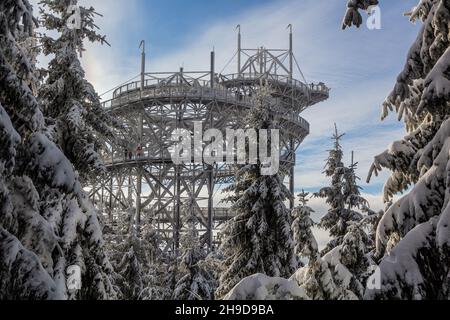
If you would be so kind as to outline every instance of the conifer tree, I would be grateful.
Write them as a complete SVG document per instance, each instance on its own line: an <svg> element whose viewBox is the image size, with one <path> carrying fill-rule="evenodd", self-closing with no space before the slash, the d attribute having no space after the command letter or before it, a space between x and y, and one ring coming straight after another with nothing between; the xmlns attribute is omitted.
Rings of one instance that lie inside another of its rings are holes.
<svg viewBox="0 0 450 320"><path fill-rule="evenodd" d="M147 270L147 264L146 257L141 244L141 241L132 233L123 245L126 251L118 265L117 269L121 279L120 283L121 287L122 298L126 300L140 300L142 292L146 286L144 276Z"/></svg>
<svg viewBox="0 0 450 320"><path fill-rule="evenodd" d="M233 204L231 208L234 212L234 218L227 223L224 233L224 240L221 249L225 257L224 265L226 269L220 279L220 285L216 293L218 298L224 297L230 290L244 278L257 273L261 273L270 276L290 277L298 265L295 257L291 226L292 222L289 211L284 204L285 200L290 198L291 194L284 184L281 173L270 176L261 175L261 165L246 165L237 170L235 182L226 190L232 194L227 200ZM271 97L268 87L263 87L256 97L256 106L250 113L247 122L249 128L260 129L274 129L276 125L271 117Z"/></svg>
<svg viewBox="0 0 450 320"><path fill-rule="evenodd" d="M326 202L330 207L327 213L321 220L319 226L324 229L329 231L332 239L322 253L324 254L341 244L346 233L350 223L362 220L362 215L353 209L367 203L364 199L360 197L359 187L356 185L355 164L350 168L345 167L343 161L343 152L341 144L341 140L344 135L339 133L335 124L335 132L332 138L334 145L333 149L329 150L329 156L327 160L324 173L327 177L331 178L331 185L320 190L315 196L319 198L324 198Z"/></svg>
<svg viewBox="0 0 450 320"><path fill-rule="evenodd" d="M36 80L33 63L18 39L32 36L36 21L33 17L32 8L27 0L16 0L0 2L0 148L2 152L0 158L0 202L0 299L105 299L117 297L114 282L113 271L103 250L103 242L100 228L94 208L83 191L77 175L71 163L53 142L49 135L41 108L30 87ZM81 268L82 290L75 292L69 291L67 287L67 271L69 266L77 266Z"/></svg>
<svg viewBox="0 0 450 320"><path fill-rule="evenodd" d="M311 229L315 224L310 215L315 211L307 205L309 193L304 192L304 189L299 195L300 205L293 210L292 214L293 222L292 226L294 243L295 243L295 252L299 257L304 259L306 258L310 261L315 259L318 254L318 245L316 240Z"/></svg>
<svg viewBox="0 0 450 320"><path fill-rule="evenodd" d="M148 271L144 275L144 279L145 287L140 295L140 300L156 301L171 300L173 291L171 288L170 282L171 280L170 269L165 261L157 261L149 265Z"/></svg>
<svg viewBox="0 0 450 320"><path fill-rule="evenodd" d="M212 300L214 297L214 289L210 286L212 281L212 275L205 270L202 263L206 257L206 252L199 242L199 234L196 228L197 218L195 217L193 205L194 203L193 199L190 199L182 206L181 211L184 216L185 225L187 225L187 229L182 239L181 267L180 270L181 277L177 283L172 297L176 300Z"/></svg>
<svg viewBox="0 0 450 320"><path fill-rule="evenodd" d="M183 247L181 256L180 279L177 283L172 297L176 300L212 300L214 296L214 292L210 284L212 280L212 276L205 271L202 265L202 261L205 259L206 255L203 248L200 245L198 237L191 232L189 232L183 236L182 243Z"/></svg>
<svg viewBox="0 0 450 320"><path fill-rule="evenodd" d="M450 238L449 177L448 173L450 145L449 141L450 131L449 107L450 95L450 79L448 73L450 66L449 32L450 10L450 2L443 0L421 0L408 14L412 22L422 21L422 27L407 56L407 63L398 77L394 88L383 104L382 117L386 118L390 112L396 112L399 120L404 120L407 134L403 139L393 142L387 150L375 158L369 177L376 175L384 168L393 171L384 188L384 201L390 205L379 222L377 230L375 257L381 261L379 267L381 280L381 288L368 288L365 298L398 299L450 299ZM393 202L393 195L412 189L397 201Z"/></svg>
<svg viewBox="0 0 450 320"><path fill-rule="evenodd" d="M315 300L358 300L363 298L367 281L370 275L370 262L367 256L369 249L370 240L360 223L353 223L347 228L348 232L344 237L342 243L331 250L322 257L313 258L306 267L300 269L294 276L300 286L304 288L309 297Z"/></svg>
<svg viewBox="0 0 450 320"><path fill-rule="evenodd" d="M354 208L360 209L360 210L365 212L370 211L368 202L365 198L361 196L361 192L362 188L357 184L360 179L356 174L358 163L354 163L354 153L352 152L351 166L344 168L343 179L343 194L347 210L351 210Z"/></svg>
<svg viewBox="0 0 450 320"><path fill-rule="evenodd" d="M98 34L94 19L97 14L94 8L87 8L77 5L77 0L41 0L42 10L42 25L49 31L58 33L56 39L46 34L41 39L44 55L54 55L46 71L45 83L41 87L39 91L39 98L42 104L44 114L49 124L49 133L54 142L57 143L66 156L72 163L83 178L88 178L103 173L105 169L101 158L98 153L100 137L113 138L113 128L118 126L117 122L102 108L99 97L92 85L85 78L85 74L78 56L85 50L84 41L107 43L105 37ZM73 18L76 12L70 9L75 7L79 8L79 21Z"/></svg>

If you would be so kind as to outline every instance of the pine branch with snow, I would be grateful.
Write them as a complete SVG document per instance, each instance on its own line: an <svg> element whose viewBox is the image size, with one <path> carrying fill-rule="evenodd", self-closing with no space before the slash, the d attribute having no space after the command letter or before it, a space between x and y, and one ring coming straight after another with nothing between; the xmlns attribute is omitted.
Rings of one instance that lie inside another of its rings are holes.
<svg viewBox="0 0 450 320"><path fill-rule="evenodd" d="M423 25L416 40L409 51L405 67L398 77L396 85L383 104L383 119L393 110L397 113L399 120L403 120L408 134L401 140L392 143L388 150L376 157L370 172L369 179L384 168L393 172L384 187L385 201L392 202L394 195L412 188L410 192L391 205L380 220L377 230L376 257L380 260L381 290L372 289L367 291L367 298L432 299L446 299L450 298L449 281L450 241L449 186L448 175L450 143L449 95L450 89L450 79L448 73L450 68L449 39L450 4L446 1L436 0L422 0L409 14L412 21L421 21Z"/></svg>
<svg viewBox="0 0 450 320"><path fill-rule="evenodd" d="M80 7L81 21L80 28L69 28L68 22L70 18L69 6L77 5L77 1L61 0L40 0L42 20L42 25L49 31L55 31L59 34L55 39L48 35L44 35L41 40L44 55L54 55L46 71L45 83L39 88L39 98L44 108L44 114L53 124L51 135L52 140L57 143L78 171L83 178L104 173L105 169L99 153L100 146L98 142L100 137L113 138L113 130L119 126L116 121L102 108L99 97L92 86L86 79L78 54L84 51L84 41L107 43L105 37L98 34L94 19L97 14L93 8Z"/></svg>
<svg viewBox="0 0 450 320"><path fill-rule="evenodd" d="M0 146L2 153L0 160L0 195L1 199L0 230L2 237L0 244L1 261L0 276L2 299L67 299L72 298L95 299L106 299L116 297L112 269L103 251L103 241L95 210L85 195L73 166L57 146L49 139L41 107L30 88L36 81L34 62L20 40L32 37L36 22L33 16L31 4L25 0L15 0L0 2ZM66 285L67 268L72 265L78 265L82 270L82 280L84 287L75 295L69 292Z"/></svg>

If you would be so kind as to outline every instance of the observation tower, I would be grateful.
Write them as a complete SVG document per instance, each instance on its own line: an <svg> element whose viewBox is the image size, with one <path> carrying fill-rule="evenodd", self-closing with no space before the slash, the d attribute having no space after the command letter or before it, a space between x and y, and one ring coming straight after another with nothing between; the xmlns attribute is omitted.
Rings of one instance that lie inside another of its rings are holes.
<svg viewBox="0 0 450 320"><path fill-rule="evenodd" d="M145 43L141 42L142 54L142 68L139 81L128 83L114 90L112 99L103 102L103 107L122 124L121 130L117 130L114 139L102 141L103 147L102 155L108 170L107 177L94 182L90 189L90 196L99 210L113 223L120 215L128 214L136 231L144 220L153 224L164 244L165 250L178 250L181 232L186 227L184 216L195 216L196 227L205 246L212 249L217 241L216 237L221 225L232 217L228 209L218 207L214 199L222 187L233 181L234 175L232 168L224 163L218 163L212 166L205 163L187 163L180 165L173 163L169 150L172 145L172 133L177 129L185 129L193 133L194 122L202 122L204 130L214 128L225 132L227 128L242 128L241 123L255 103L254 96L262 84L270 86L273 99L271 113L280 125L280 138L281 166L290 189L294 193L294 169L296 162L296 154L301 144L310 131L309 123L300 116L304 110L329 98L329 90L324 83L309 84L304 80L293 79L296 71L301 72L293 51L293 35L290 27L289 49L269 49L265 48L247 49L242 47L240 27L238 25L238 47L233 59L237 59L237 70L233 74L216 74L215 53L211 52L210 69L206 71L184 71L147 73L145 67Z"/></svg>

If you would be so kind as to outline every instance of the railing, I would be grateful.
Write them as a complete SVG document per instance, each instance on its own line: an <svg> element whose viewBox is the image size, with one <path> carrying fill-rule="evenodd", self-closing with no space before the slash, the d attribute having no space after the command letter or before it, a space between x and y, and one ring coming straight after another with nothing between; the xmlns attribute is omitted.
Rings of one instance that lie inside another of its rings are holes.
<svg viewBox="0 0 450 320"><path fill-rule="evenodd" d="M233 211L228 208L212 208L213 217L213 221L218 222L224 222L229 220L233 218ZM155 222L166 223L170 222L169 218L162 216L162 212L158 212L158 209L155 210L143 209L143 213L151 215L154 215ZM208 208L204 207L200 207L200 211L204 217L208 217ZM116 210L112 212L113 220L116 222L121 212ZM173 212L174 210L173 206L169 206L162 209L166 212ZM97 201L97 206L101 208L101 203ZM155 215L156 212L156 217Z"/></svg>
<svg viewBox="0 0 450 320"><path fill-rule="evenodd" d="M312 92L323 93L328 95L330 91L330 90L325 84L321 83L317 84L311 84L311 90Z"/></svg>
<svg viewBox="0 0 450 320"><path fill-rule="evenodd" d="M141 156L136 156L134 155L130 158L120 154L119 152L113 154L109 153L103 157L103 161L107 166L112 165L123 165L143 163L172 163L172 161L169 152L166 157L150 157L145 155Z"/></svg>
<svg viewBox="0 0 450 320"><path fill-rule="evenodd" d="M269 82L274 81L284 83L293 87L299 88L305 91L309 90L316 93L320 93L329 94L330 89L326 85L322 83L317 84L311 83L313 84L308 85L300 81L295 79L291 79L285 75L269 75L267 78L260 74L248 73L244 73L240 74L221 75L220 78L222 82L242 80L256 80L260 79L263 82L266 78Z"/></svg>
<svg viewBox="0 0 450 320"><path fill-rule="evenodd" d="M224 221L229 220L233 218L232 211L230 208L226 208L220 207L222 208L213 208L212 211L213 216L213 220L218 221ZM208 217L208 208L206 207L199 207L200 211L204 217ZM164 209L168 212L173 212L174 210L173 206L169 206Z"/></svg>
<svg viewBox="0 0 450 320"><path fill-rule="evenodd" d="M153 88L183 87L196 88L204 87L205 88L211 88L211 82L209 81L199 79L191 80L187 82L182 82L178 83L174 82L171 82L167 79L145 79L144 82L144 89ZM116 89L113 93L113 98L117 98L124 94L141 89L141 81L136 81L134 82L128 83ZM225 90L227 89L223 87L218 83L214 83L214 88L220 87L221 89Z"/></svg>
<svg viewBox="0 0 450 320"><path fill-rule="evenodd" d="M145 90L136 89L136 83L131 83L118 89L118 93L116 97L102 103L104 108L109 109L128 103L136 102L142 99L148 98L185 98L215 99L227 103L250 107L250 106L254 105L254 99L243 95L241 96L230 91L222 86L218 86L213 88L200 86L174 85L173 84L166 86L150 86L143 89Z"/></svg>
<svg viewBox="0 0 450 320"><path fill-rule="evenodd" d="M292 115L285 115L281 116L282 119L290 121L295 123L300 126L304 129L309 133L310 131L310 124L303 118L299 115L295 114L290 114Z"/></svg>
<svg viewBox="0 0 450 320"><path fill-rule="evenodd" d="M153 96L157 96L165 92L173 90L175 95L184 95L189 94L190 91L195 92L200 89L213 90L216 96L221 97L231 95L236 99L242 100L248 99L248 97L241 97L231 92L225 87L219 83L214 83L214 88L211 87L211 82L209 81L196 79L188 83L184 82L180 83L169 82L169 79L146 79L144 82L144 91L154 90L155 94ZM322 83L308 85L296 79L291 79L287 76L283 75L271 75L267 79L270 81L280 82L290 86L295 87L305 92L329 94L329 89ZM113 94L113 100L132 93L136 93L140 92L141 86L141 81L136 81L124 85L116 89ZM242 74L219 75L219 81L223 82L241 80L255 80L259 79L264 80L261 75L246 73Z"/></svg>
<svg viewBox="0 0 450 320"><path fill-rule="evenodd" d="M230 168L221 168L217 170L216 176L217 178L221 178L234 177L235 173L236 172L232 169Z"/></svg>
<svg viewBox="0 0 450 320"><path fill-rule="evenodd" d="M144 85L144 90L140 90L141 82L137 81L123 85L114 92L114 98L104 102L102 104L105 109L114 110L115 107L120 107L124 105L134 103L146 98L157 99L190 98L197 99L218 100L230 104L247 107L254 107L254 98L232 92L223 85L217 84L212 89L209 81L201 80L195 80L191 85L186 83L179 84L168 82L162 79L146 79ZM329 90L323 83L307 85L297 80L291 80L287 76L271 75L269 80L281 82L299 88L307 93L316 92L329 94ZM255 80L258 75L252 74L232 74L227 76L221 76L220 80L224 82L229 81L247 79ZM311 127L308 122L299 115L293 114L290 116L281 116L285 119L296 123L309 132Z"/></svg>

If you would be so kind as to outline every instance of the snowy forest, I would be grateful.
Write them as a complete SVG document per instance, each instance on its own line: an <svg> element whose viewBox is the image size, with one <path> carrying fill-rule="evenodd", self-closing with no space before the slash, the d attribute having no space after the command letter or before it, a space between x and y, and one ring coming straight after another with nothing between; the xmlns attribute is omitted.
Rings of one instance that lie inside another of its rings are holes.
<svg viewBox="0 0 450 320"><path fill-rule="evenodd" d="M110 224L87 194L86 187L92 178L106 175L107 168L102 157L101 139L115 139L114 133L122 124L102 107L101 98L86 76L81 60L87 42L108 46L107 36L102 35L96 24L98 14L93 7L79 7L81 19L79 28L70 28L70 7L77 4L77 0L41 0L37 9L27 0L0 0L0 300L392 300L450 300L450 110L450 51L450 0L422 0L406 14L411 23L421 24L420 31L405 58L405 65L384 102L380 101L383 120L393 113L404 125L404 138L391 143L383 153L376 155L367 178L368 182L383 171L391 172L383 188L384 211L373 211L362 194L361 181L356 172L358 153L348 162L344 161L353 150L344 150L343 143L347 137L337 123L330 135L328 154L324 154L324 175L329 183L319 190L294 194L286 187L283 172L270 176L262 175L262 163L235 166L234 179L226 189L226 201L234 215L220 230L221 244L214 250L208 250L203 244L190 200L178 208L187 229L180 234L180 246L175 250L163 250L160 237L151 219L143 219L136 230L133 213L120 216L118 223ZM263 87L255 97L256 105L243 120L248 128L267 129L277 125L267 111L270 103L270 88ZM342 0L343 30L361 27L366 9L385 0ZM312 219L313 210L308 203L314 198L325 200L328 210L318 222ZM319 247L313 228L325 230L332 238L324 248ZM74 289L70 284L72 266L79 266L81 286ZM51 59L44 68L37 63L38 55ZM294 197L297 205L290 211L289 200Z"/></svg>

